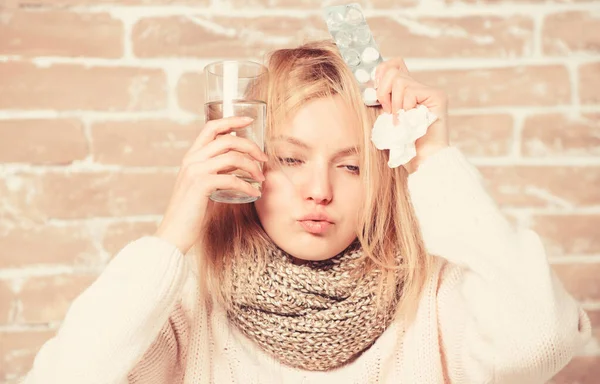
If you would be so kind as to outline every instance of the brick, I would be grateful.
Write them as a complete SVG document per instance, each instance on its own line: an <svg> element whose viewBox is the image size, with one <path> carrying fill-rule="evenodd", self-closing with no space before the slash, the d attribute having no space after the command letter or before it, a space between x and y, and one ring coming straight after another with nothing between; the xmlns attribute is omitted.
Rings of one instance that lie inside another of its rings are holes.
<svg viewBox="0 0 600 384"><path fill-rule="evenodd" d="M76 219L135 215L162 214L166 208L174 183L176 175L175 171L159 171L151 173L140 172L130 173L90 172L49 172L38 175L23 173L11 176L10 184L12 188L6 190L7 195L4 206L0 206L0 215L5 212L17 216L21 215L42 223L49 218L64 219ZM3 181L0 176L0 186ZM26 196L23 191L28 191Z"/></svg>
<svg viewBox="0 0 600 384"><path fill-rule="evenodd" d="M8 11L3 14L5 22L0 24L0 50L0 54L11 55L19 55L27 57L44 56L92 57L117 58L123 55L123 38L124 31L122 23L109 15L97 13L91 14L60 11L35 12L19 11Z"/></svg>
<svg viewBox="0 0 600 384"><path fill-rule="evenodd" d="M274 49L293 46L308 40L329 37L325 23L320 16L299 17L273 16L246 18L214 17L198 14L185 17L144 18L134 26L132 34L134 54L139 57L191 57L210 58L214 57L225 58L252 58L259 61L265 53Z"/></svg>
<svg viewBox="0 0 600 384"><path fill-rule="evenodd" d="M44 323L62 321L72 301L78 296L98 277L94 275L57 275L55 276L33 277L26 281L18 295L18 300L20 300L22 306L22 310L17 320L22 323Z"/></svg>
<svg viewBox="0 0 600 384"><path fill-rule="evenodd" d="M589 64L581 65L579 71L579 78L580 100L582 104L600 104L600 63L591 63Z"/></svg>
<svg viewBox="0 0 600 384"><path fill-rule="evenodd" d="M38 9L51 8L58 9L74 7L80 7L116 4L117 5L176 5L180 4L201 7L210 5L210 0L12 0L16 6L26 9Z"/></svg>
<svg viewBox="0 0 600 384"><path fill-rule="evenodd" d="M408 58L418 57L433 58L474 57L518 57L530 55L532 51L533 37L533 22L530 18L514 16L507 17L491 16L475 16L451 18L428 18L388 17L383 16L369 18L369 24L384 57L391 57L398 56Z"/></svg>
<svg viewBox="0 0 600 384"><path fill-rule="evenodd" d="M452 115L449 117L450 137L451 143L469 156L504 156L509 154L511 150L513 139L513 118L509 115L498 114L496 115Z"/></svg>
<svg viewBox="0 0 600 384"><path fill-rule="evenodd" d="M597 192L600 185L600 167L554 166L550 167L544 166L481 166L480 168L490 192L501 207L552 207L556 208L593 206L600 204L600 196ZM572 188L575 184L579 188Z"/></svg>
<svg viewBox="0 0 600 384"><path fill-rule="evenodd" d="M559 278L563 283L568 292L572 294L578 301L596 301L600 300L600 281L597 276L600 276L600 263L584 264L562 264L552 265L552 267L557 274Z"/></svg>
<svg viewBox="0 0 600 384"><path fill-rule="evenodd" d="M25 375L31 368L35 357L38 351L44 343L54 336L55 331L49 330L29 330L27 331L0 331L0 382L7 383L15 383L19 381L5 381L13 378L17 378Z"/></svg>
<svg viewBox="0 0 600 384"><path fill-rule="evenodd" d="M0 174L0 216L3 226L1 230L6 232L6 226L24 222L29 224L34 223L43 224L46 219L37 214L33 214L32 210L28 208L29 203L28 199L37 187L31 177L24 177L20 175L16 175L11 173Z"/></svg>
<svg viewBox="0 0 600 384"><path fill-rule="evenodd" d="M512 68L489 68L469 70L421 71L413 72L413 77L424 84L440 88L448 93L451 108L458 108L504 106L541 106L562 105L570 103L570 83L566 68L562 66L552 65L544 66L523 66Z"/></svg>
<svg viewBox="0 0 600 384"><path fill-rule="evenodd" d="M134 52L141 57L168 56L217 57L260 57L272 49L295 46L307 40L330 37L320 16L311 16L304 18L277 16L270 17L240 18L199 16L185 19L175 17L143 19L133 28ZM435 18L395 20L387 17L375 17L368 19L384 56L423 57L505 57L522 56L531 50L533 23L528 18L474 17L443 19ZM198 43L200 38L204 44Z"/></svg>
<svg viewBox="0 0 600 384"><path fill-rule="evenodd" d="M117 254L121 249L129 243L137 239L147 235L152 235L156 232L159 222L119 222L110 225L107 229L103 241L103 246L106 252L113 256Z"/></svg>
<svg viewBox="0 0 600 384"><path fill-rule="evenodd" d="M326 6L333 5L339 5L339 2L330 0L322 1L324 0L230 0L229 3L221 2L221 7L224 8L230 6L236 7L234 9L243 8L250 8L254 9L259 8L282 8L305 9L320 9ZM378 0L373 4L367 0L356 0L351 3L359 3L363 9L367 9L376 7L377 9L394 8L400 6L410 6L418 4L418 0Z"/></svg>
<svg viewBox="0 0 600 384"><path fill-rule="evenodd" d="M37 67L33 64L17 62L0 62L0 77L3 83L0 89L0 109L19 109L23 110L38 109L71 110L126 111L158 110L167 107L166 77L162 70L118 67L87 67L63 64L46 67Z"/></svg>
<svg viewBox="0 0 600 384"><path fill-rule="evenodd" d="M175 5L180 4L198 6L210 6L210 0L12 0L21 7L31 8L50 7L85 6L103 4L136 5ZM236 10L241 7L250 8L273 8L277 7L284 8L311 9L320 8L327 5L333 5L338 4L334 1L306 0L251 0L247 1L239 0L232 0L228 1L220 1L217 5L221 8L230 9L234 6ZM378 0L376 4L377 9L386 8L393 8L401 5L404 6L416 5L419 0ZM359 3L365 8L372 8L371 2L365 0L352 1Z"/></svg>
<svg viewBox="0 0 600 384"><path fill-rule="evenodd" d="M79 224L72 224L57 227L49 224L26 227L13 225L3 228L0 224L0 247L3 251L3 255L0 259L0 268L16 268L25 266L56 265L68 265L72 266L93 265L99 260L98 255L93 243L92 234L88 229Z"/></svg>
<svg viewBox="0 0 600 384"><path fill-rule="evenodd" d="M560 114L542 114L528 117L525 121L522 133L522 155L535 157L546 156L600 156L600 114L587 114L580 117L571 117Z"/></svg>
<svg viewBox="0 0 600 384"><path fill-rule="evenodd" d="M10 287L8 281L0 280L0 325L4 325L9 323L12 319L13 313L15 306L14 307L15 302L14 301L15 295L13 291Z"/></svg>
<svg viewBox="0 0 600 384"><path fill-rule="evenodd" d="M185 73L180 78L177 85L177 98L180 107L185 110L194 114L203 120L204 120L204 105L205 97L204 93L205 85L204 76L200 73Z"/></svg>
<svg viewBox="0 0 600 384"><path fill-rule="evenodd" d="M520 4L518 5L527 4L549 4L554 3L558 4L584 2L589 2L589 0L446 0L446 3L452 4L456 3L473 4Z"/></svg>
<svg viewBox="0 0 600 384"><path fill-rule="evenodd" d="M598 383L598 377L600 377L600 356L577 356L569 362L567 366L551 379L547 384L594 384Z"/></svg>
<svg viewBox="0 0 600 384"><path fill-rule="evenodd" d="M592 326L592 332L593 336L596 340L600 342L600 309L595 309L597 310L585 310L588 315L590 319Z"/></svg>
<svg viewBox="0 0 600 384"><path fill-rule="evenodd" d="M93 157L95 162L106 164L117 164L129 166L178 166L189 148L193 143L203 126L203 122L195 122L188 124L181 124L166 120L143 120L130 122L103 122L92 125L91 130L93 145Z"/></svg>
<svg viewBox="0 0 600 384"><path fill-rule="evenodd" d="M544 21L542 33L542 42L544 55L569 55L573 53L585 53L598 54L600 51L600 13L587 11L581 12L564 12L548 15Z"/></svg>
<svg viewBox="0 0 600 384"><path fill-rule="evenodd" d="M600 254L600 237L598 236L600 225L600 215L536 215L532 217L532 227L542 238L549 256L563 256L571 254L581 255L582 254Z"/></svg>
<svg viewBox="0 0 600 384"><path fill-rule="evenodd" d="M88 145L84 133L82 124L79 120L63 119L54 120L40 119L28 119L26 120L0 120L0 163L8 163L13 162L37 164L69 164L76 160L84 159L88 153Z"/></svg>

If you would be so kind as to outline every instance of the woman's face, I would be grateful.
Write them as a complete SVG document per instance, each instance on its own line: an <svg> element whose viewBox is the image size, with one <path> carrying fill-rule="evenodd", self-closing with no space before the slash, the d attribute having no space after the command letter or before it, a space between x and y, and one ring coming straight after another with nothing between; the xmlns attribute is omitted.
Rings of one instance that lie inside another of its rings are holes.
<svg viewBox="0 0 600 384"><path fill-rule="evenodd" d="M296 258L303 260L327 260L345 249L355 240L358 217L363 198L364 189L359 176L359 155L355 150L359 145L360 137L352 127L352 113L338 96L313 100L304 105L280 131L282 135L270 139L269 145L277 157L281 159L282 167L272 160L266 167L261 198L254 203L263 228L277 246Z"/></svg>

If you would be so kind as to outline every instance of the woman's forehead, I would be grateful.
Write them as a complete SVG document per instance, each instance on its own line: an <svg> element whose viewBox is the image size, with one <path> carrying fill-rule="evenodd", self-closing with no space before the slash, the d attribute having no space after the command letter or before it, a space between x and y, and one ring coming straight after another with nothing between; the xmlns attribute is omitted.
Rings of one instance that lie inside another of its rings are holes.
<svg viewBox="0 0 600 384"><path fill-rule="evenodd" d="M342 98L333 96L315 99L309 101L300 106L295 113L289 115L276 124L272 133L272 137L282 136L293 137L305 141L315 141L328 138L332 138L346 142L350 139L358 139L359 123L350 106L345 103Z"/></svg>

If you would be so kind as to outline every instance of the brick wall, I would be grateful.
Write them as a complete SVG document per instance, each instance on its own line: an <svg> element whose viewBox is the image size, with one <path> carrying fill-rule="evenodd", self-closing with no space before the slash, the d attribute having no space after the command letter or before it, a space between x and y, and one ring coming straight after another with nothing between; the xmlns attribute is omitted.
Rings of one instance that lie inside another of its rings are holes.
<svg viewBox="0 0 600 384"><path fill-rule="evenodd" d="M29 368L37 349L57 329L71 300L97 276L111 256L128 241L153 231L165 207L180 159L200 129L202 102L201 67L218 58L259 58L266 51L327 35L320 17L321 1L267 0L0 0L0 383L12 383ZM385 57L403 56L418 80L445 88L452 101L452 140L480 167L500 205L518 223L534 227L544 239L551 262L569 290L585 304L595 324L595 340L552 383L597 383L600 376L600 109L600 2L581 0L463 0L361 0Z"/></svg>

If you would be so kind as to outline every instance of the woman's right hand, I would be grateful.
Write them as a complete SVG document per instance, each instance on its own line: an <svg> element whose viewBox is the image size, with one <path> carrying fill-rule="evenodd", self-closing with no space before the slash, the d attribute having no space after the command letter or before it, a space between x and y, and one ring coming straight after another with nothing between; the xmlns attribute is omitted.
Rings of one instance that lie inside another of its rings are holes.
<svg viewBox="0 0 600 384"><path fill-rule="evenodd" d="M253 119L242 117L230 117L221 119L209 121L204 127L194 143L183 159L167 209L155 235L168 241L178 247L181 252L185 254L196 241L205 225L205 220L210 194L218 189L227 189L236 190L254 196L260 196L260 192L248 183L237 177L226 173L238 169L249 172L256 180L263 181L264 177L256 161L265 162L267 157L256 144L248 139L228 134L229 132L245 127L251 123Z"/></svg>

